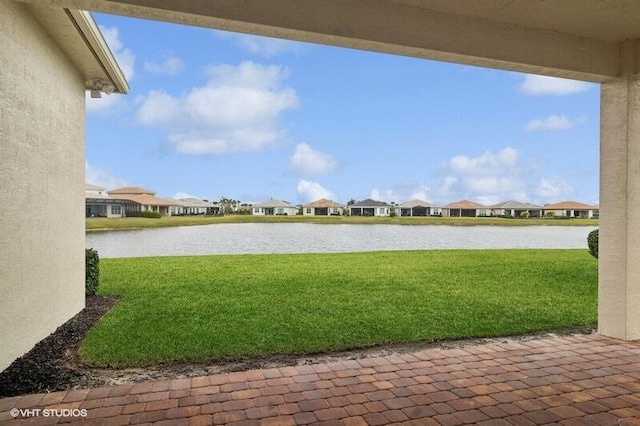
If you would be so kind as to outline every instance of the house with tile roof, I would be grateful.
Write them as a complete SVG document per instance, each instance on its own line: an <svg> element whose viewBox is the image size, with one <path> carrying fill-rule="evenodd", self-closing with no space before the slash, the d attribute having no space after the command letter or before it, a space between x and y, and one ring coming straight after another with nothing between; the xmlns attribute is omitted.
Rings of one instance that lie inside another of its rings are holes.
<svg viewBox="0 0 640 426"><path fill-rule="evenodd" d="M134 208L135 203L129 200L109 196L105 189L105 188L86 183L85 186L85 217L106 217L110 218L117 217L124 217L127 207Z"/></svg>
<svg viewBox="0 0 640 426"><path fill-rule="evenodd" d="M520 217L523 212L528 212L530 217L541 217L543 207L538 205L510 200L490 206L492 216L500 216L509 215L513 217Z"/></svg>
<svg viewBox="0 0 640 426"><path fill-rule="evenodd" d="M252 215L281 216L287 216L297 215L298 211L298 206L293 205L286 201L273 199L260 203L252 205Z"/></svg>
<svg viewBox="0 0 640 426"><path fill-rule="evenodd" d="M442 212L442 217L469 217L490 216L490 209L488 206L468 200L460 200L462 201L453 202L448 204L443 207Z"/></svg>
<svg viewBox="0 0 640 426"><path fill-rule="evenodd" d="M599 218L599 206L595 205L591 205L574 201L564 201L546 205L542 208L545 215L552 214L556 216L564 216L572 218Z"/></svg>
<svg viewBox="0 0 640 426"><path fill-rule="evenodd" d="M170 212L172 216L177 215L217 215L221 214L221 206L217 203L212 202L196 198L188 197L189 198L171 199L168 200L175 202L176 205L170 207Z"/></svg>
<svg viewBox="0 0 640 426"><path fill-rule="evenodd" d="M308 216L339 216L343 215L345 207L344 205L331 200L325 199L319 199L308 204L302 205L303 211L303 215Z"/></svg>
<svg viewBox="0 0 640 426"><path fill-rule="evenodd" d="M435 216L441 214L441 208L422 200L415 199L406 202L400 205L396 209L396 214L399 216Z"/></svg>
<svg viewBox="0 0 640 426"><path fill-rule="evenodd" d="M159 198L155 196L155 192L141 187L123 187L107 191L109 197L133 201L134 203L126 207L125 215L130 212L148 211L157 212L164 216L171 216L171 207L177 205L175 201Z"/></svg>
<svg viewBox="0 0 640 426"><path fill-rule="evenodd" d="M348 206L350 216L390 216L393 206L385 202L370 199L366 199Z"/></svg>

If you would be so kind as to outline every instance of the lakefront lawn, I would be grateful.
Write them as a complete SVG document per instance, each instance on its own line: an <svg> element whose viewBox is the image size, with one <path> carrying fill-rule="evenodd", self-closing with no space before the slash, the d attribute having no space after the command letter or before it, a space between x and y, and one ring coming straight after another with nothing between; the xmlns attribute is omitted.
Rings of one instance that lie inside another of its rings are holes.
<svg viewBox="0 0 640 426"><path fill-rule="evenodd" d="M498 250L404 251L330 254L262 255L237 255L111 259L101 259L100 294L120 294L123 300L90 331L81 348L81 358L90 365L122 367L160 363L225 360L281 354L298 354L363 347L394 342L410 342L472 337L500 336L571 327L595 326L597 319L597 262L586 250Z"/></svg>
<svg viewBox="0 0 640 426"><path fill-rule="evenodd" d="M387 224L410 225L442 225L465 226L487 225L494 226L598 226L598 219L529 218L525 219L514 219L495 217L450 218L434 217L382 217L340 216L273 216L233 215L225 216L181 216L163 217L159 219L135 217L127 218L86 218L86 230L90 232L120 229L133 229L218 224L227 223L303 223L326 224Z"/></svg>

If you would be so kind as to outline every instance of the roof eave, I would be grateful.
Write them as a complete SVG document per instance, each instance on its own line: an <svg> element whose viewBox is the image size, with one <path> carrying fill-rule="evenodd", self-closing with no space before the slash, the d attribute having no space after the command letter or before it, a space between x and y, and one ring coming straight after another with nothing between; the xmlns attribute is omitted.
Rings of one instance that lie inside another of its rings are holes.
<svg viewBox="0 0 640 426"><path fill-rule="evenodd" d="M98 89L107 92L103 87L109 84L113 86L113 93L126 94L129 90L129 86L123 73L93 17L89 12L76 9L69 9L31 3L27 6L33 15L78 70L84 79L86 90Z"/></svg>
<svg viewBox="0 0 640 426"><path fill-rule="evenodd" d="M80 33L91 52L107 75L110 83L113 84L116 93L125 94L129 92L130 88L123 72L116 60L98 26L90 12L81 10L66 9L67 14ZM89 77L85 82L87 90L93 89L94 78Z"/></svg>

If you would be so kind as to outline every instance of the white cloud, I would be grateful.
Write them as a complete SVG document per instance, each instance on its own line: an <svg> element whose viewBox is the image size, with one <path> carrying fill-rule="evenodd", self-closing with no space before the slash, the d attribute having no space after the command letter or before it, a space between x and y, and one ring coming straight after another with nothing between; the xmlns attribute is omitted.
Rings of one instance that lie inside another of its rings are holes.
<svg viewBox="0 0 640 426"><path fill-rule="evenodd" d="M164 74L175 75L181 72L184 68L184 63L180 58L169 56L161 63L157 63L149 61L145 61L144 66L145 71L157 74Z"/></svg>
<svg viewBox="0 0 640 426"><path fill-rule="evenodd" d="M330 191L320 185L319 183L305 180L299 180L297 187L297 196L299 201L303 203L311 202L322 198L329 199L334 199L334 194Z"/></svg>
<svg viewBox="0 0 640 426"><path fill-rule="evenodd" d="M117 61L127 80L132 80L135 73L135 54L129 49L124 46L119 37L119 32L118 28L114 26L110 27L99 26L100 30L102 33Z"/></svg>
<svg viewBox="0 0 640 426"><path fill-rule="evenodd" d="M289 53L298 54L302 54L307 50L309 45L305 43L290 40L245 34L238 34L215 30L214 34L221 38L234 40L237 45L251 53L265 57L272 57L277 55Z"/></svg>
<svg viewBox="0 0 640 426"><path fill-rule="evenodd" d="M334 171L337 167L337 162L331 155L323 153L314 149L306 143L301 143L296 146L294 154L290 158L291 166L289 171L293 174L301 176L308 176L328 173Z"/></svg>
<svg viewBox="0 0 640 426"><path fill-rule="evenodd" d="M543 130L544 131L560 131L569 130L575 126L575 122L568 117L564 115L550 115L549 117L542 119L535 119L530 121L525 127L526 130L531 131Z"/></svg>
<svg viewBox="0 0 640 426"><path fill-rule="evenodd" d="M470 157L463 155L459 155L452 158L443 165L444 176L439 187L435 188L433 192L440 202L449 202L461 199L471 199L484 204L493 204L511 199L521 200L528 200L527 187L527 181L530 170L528 166L522 164L518 150L508 147L496 153L487 152L477 157Z"/></svg>
<svg viewBox="0 0 640 426"><path fill-rule="evenodd" d="M429 194L431 189L422 183L411 183L409 184L402 184L392 185L381 188L373 188L370 193L369 198L387 202L394 202L400 204L415 199L430 202L431 198Z"/></svg>
<svg viewBox="0 0 640 426"><path fill-rule="evenodd" d="M445 164L445 168L457 173L468 175L494 175L501 172L506 169L510 169L518 164L519 157L519 153L515 148L507 147L497 153L487 152L478 157L473 158L463 155L459 155L454 157Z"/></svg>
<svg viewBox="0 0 640 426"><path fill-rule="evenodd" d="M589 90L592 86L592 84L584 82L559 78L546 76L527 74L519 89L526 94L535 96L554 95L558 96L575 94Z"/></svg>
<svg viewBox="0 0 640 426"><path fill-rule="evenodd" d="M187 94L177 97L161 91L152 91L144 99L138 114L139 121L144 124L165 129L167 133L167 140L173 145L178 153L195 155L218 154L237 151L258 151L280 142L284 139L284 132L278 129L278 120L282 113L298 106L298 97L292 88L282 86L289 74L286 68L274 65L265 66L251 62L244 62L237 66L225 65L209 67L210 79L206 85L194 88Z"/></svg>
<svg viewBox="0 0 640 426"><path fill-rule="evenodd" d="M129 185L129 183L123 178L118 177L114 175L108 170L91 165L87 162L85 162L85 182L102 187L108 190Z"/></svg>
<svg viewBox="0 0 640 426"><path fill-rule="evenodd" d="M549 177L542 178L539 183L535 191L537 196L549 202L556 202L565 200L571 197L575 192L575 188L562 176L557 175Z"/></svg>

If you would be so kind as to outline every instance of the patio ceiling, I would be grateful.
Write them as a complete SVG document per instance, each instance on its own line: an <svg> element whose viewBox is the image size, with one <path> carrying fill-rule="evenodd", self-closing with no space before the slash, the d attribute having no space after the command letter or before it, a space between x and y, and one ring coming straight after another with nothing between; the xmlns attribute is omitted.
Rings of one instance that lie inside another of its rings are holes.
<svg viewBox="0 0 640 426"><path fill-rule="evenodd" d="M282 0L221 0L202 2L175 0L24 0L29 2L62 7L90 10L234 31L453 62L518 71L544 74L598 82L607 81L620 75L620 42L640 38L640 2L627 0L555 0L535 1L513 0ZM629 48L638 49L635 43Z"/></svg>

